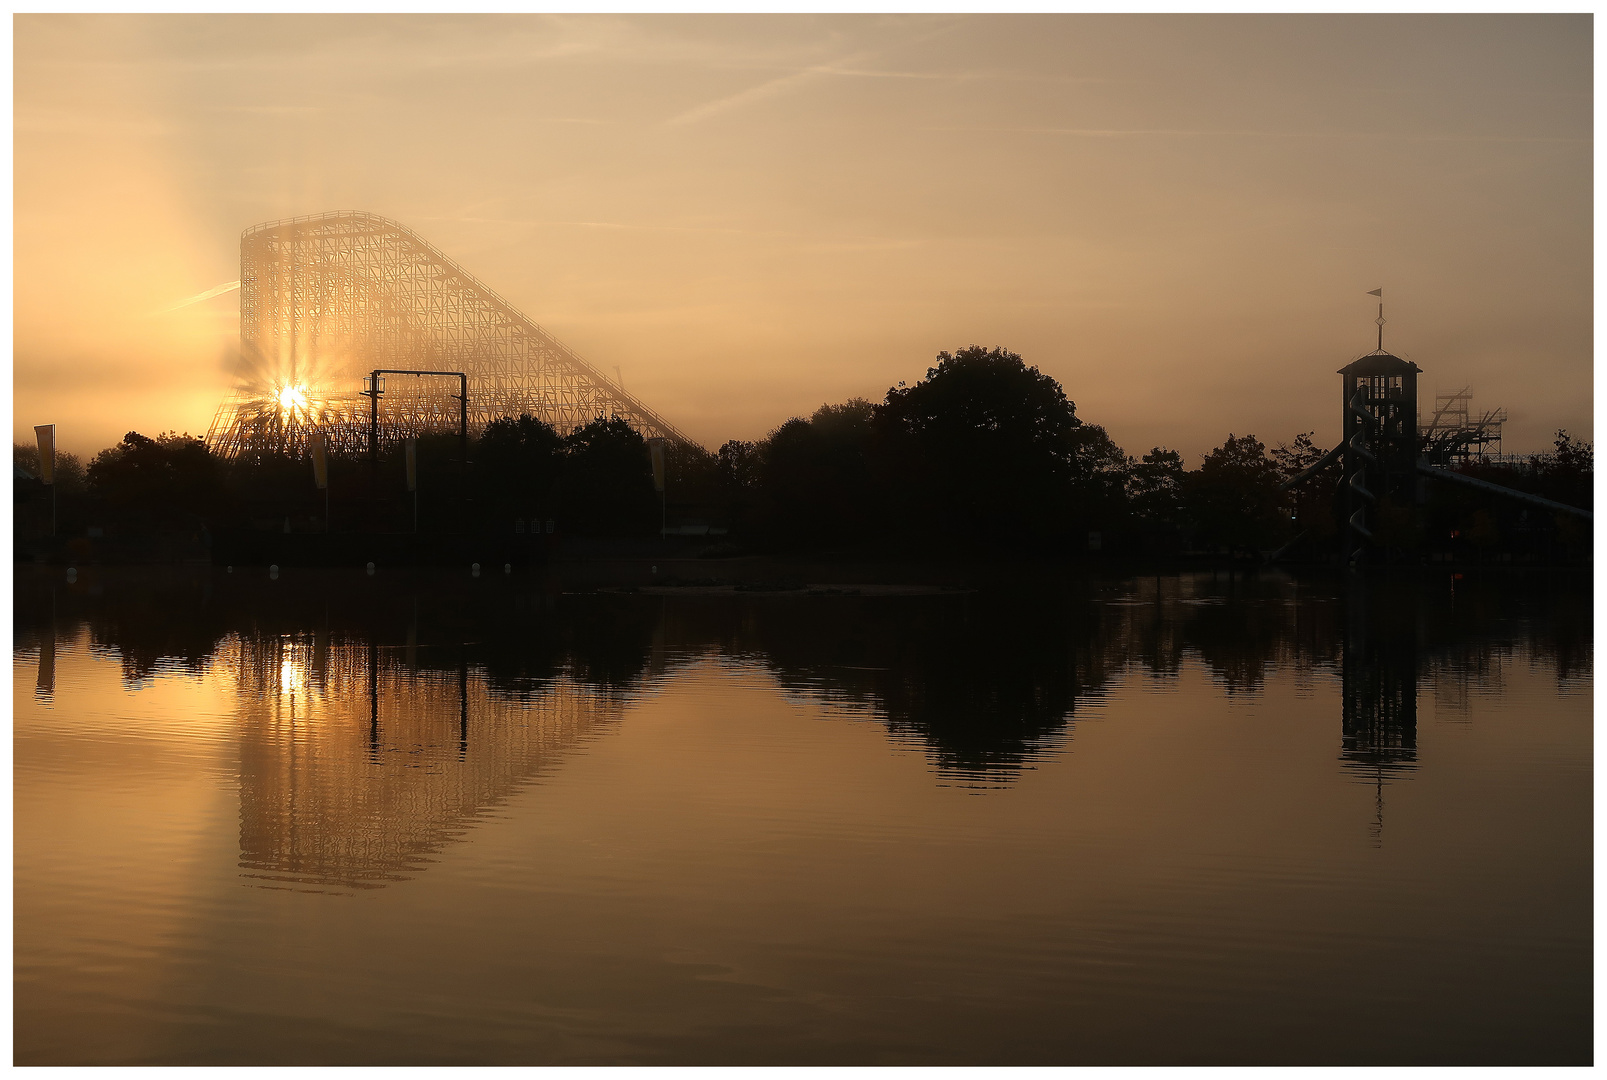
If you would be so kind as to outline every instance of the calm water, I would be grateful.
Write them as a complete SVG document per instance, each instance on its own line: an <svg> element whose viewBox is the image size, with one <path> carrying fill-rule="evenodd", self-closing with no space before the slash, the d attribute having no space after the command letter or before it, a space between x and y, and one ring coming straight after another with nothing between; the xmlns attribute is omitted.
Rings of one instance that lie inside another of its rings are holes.
<svg viewBox="0 0 1607 1080"><path fill-rule="evenodd" d="M923 595L666 592L576 595L527 576L356 574L85 571L77 583L19 567L15 643L15 1052L18 1063L788 1063L1587 1062L1591 1059L1592 627L1588 577L1423 575L1369 581L1187 574Z"/></svg>

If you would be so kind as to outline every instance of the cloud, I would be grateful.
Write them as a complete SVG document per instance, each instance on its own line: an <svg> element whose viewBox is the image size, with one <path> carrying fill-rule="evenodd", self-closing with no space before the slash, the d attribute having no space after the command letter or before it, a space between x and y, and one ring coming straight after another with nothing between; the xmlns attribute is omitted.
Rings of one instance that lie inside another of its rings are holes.
<svg viewBox="0 0 1607 1080"><path fill-rule="evenodd" d="M824 65L803 69L765 82L728 96L705 103L665 121L663 127L678 127L696 123L723 112L772 96L824 74L832 73L833 69ZM853 63L852 59L842 63Z"/></svg>
<svg viewBox="0 0 1607 1080"><path fill-rule="evenodd" d="M165 314L206 300L219 295L239 289L241 285L239 279L218 285L212 288L182 300L168 307L159 310L152 314Z"/></svg>
<svg viewBox="0 0 1607 1080"><path fill-rule="evenodd" d="M1389 141L1589 144L1591 138L1539 136L1321 131L1275 131L1240 129L1119 129L1052 127L999 127L979 126L965 127L933 126L921 129L936 132L973 132L980 133L1060 135L1096 138L1131 137L1201 137L1289 139L1378 140Z"/></svg>

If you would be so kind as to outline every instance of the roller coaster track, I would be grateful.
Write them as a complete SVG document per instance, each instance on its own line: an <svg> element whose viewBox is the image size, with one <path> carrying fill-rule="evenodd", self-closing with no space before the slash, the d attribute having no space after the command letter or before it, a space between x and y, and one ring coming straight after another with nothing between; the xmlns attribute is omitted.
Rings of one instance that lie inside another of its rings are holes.
<svg viewBox="0 0 1607 1080"><path fill-rule="evenodd" d="M249 374L219 408L207 436L208 446L227 458L263 449L300 455L309 433L324 433L332 453L359 453L367 446L366 402L361 393L362 376L376 367L464 371L468 376L470 432L478 432L494 419L530 413L564 434L599 417L621 416L643 435L692 446L691 439L405 225L367 212L342 211L264 223L246 230L241 237L240 333ZM379 429L383 443L435 431L456 430L458 405L432 384L394 379L382 399ZM279 398L286 387L305 388L305 401Z"/></svg>

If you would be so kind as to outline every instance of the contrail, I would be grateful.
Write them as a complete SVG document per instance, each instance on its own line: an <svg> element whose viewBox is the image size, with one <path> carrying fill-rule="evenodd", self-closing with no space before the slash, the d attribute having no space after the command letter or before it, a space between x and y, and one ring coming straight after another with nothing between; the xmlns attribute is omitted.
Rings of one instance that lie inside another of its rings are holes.
<svg viewBox="0 0 1607 1080"><path fill-rule="evenodd" d="M157 312L158 314L171 312L185 307L240 288L241 283L238 279L219 285L178 302Z"/></svg>

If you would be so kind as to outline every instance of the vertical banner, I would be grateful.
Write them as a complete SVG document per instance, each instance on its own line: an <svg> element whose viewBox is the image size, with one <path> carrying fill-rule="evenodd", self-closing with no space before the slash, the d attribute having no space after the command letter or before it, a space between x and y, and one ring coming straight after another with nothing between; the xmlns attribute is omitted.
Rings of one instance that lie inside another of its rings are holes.
<svg viewBox="0 0 1607 1080"><path fill-rule="evenodd" d="M665 446L666 440L662 438L648 439L650 451L655 491L661 493L665 491L665 477L666 473L665 456Z"/></svg>
<svg viewBox="0 0 1607 1080"><path fill-rule="evenodd" d="M54 478L55 436L55 424L35 426L39 455L40 478L45 485L52 485Z"/></svg>
<svg viewBox="0 0 1607 1080"><path fill-rule="evenodd" d="M316 487L321 490L326 490L328 485L328 468L325 438L320 432L308 436L308 446L313 468Z"/></svg>
<svg viewBox="0 0 1607 1080"><path fill-rule="evenodd" d="M407 490L412 491L417 491L417 439L408 439L405 444L406 454L406 468Z"/></svg>

